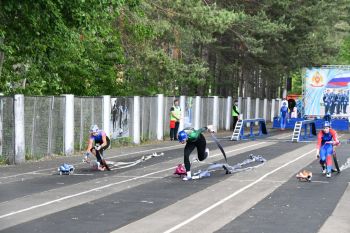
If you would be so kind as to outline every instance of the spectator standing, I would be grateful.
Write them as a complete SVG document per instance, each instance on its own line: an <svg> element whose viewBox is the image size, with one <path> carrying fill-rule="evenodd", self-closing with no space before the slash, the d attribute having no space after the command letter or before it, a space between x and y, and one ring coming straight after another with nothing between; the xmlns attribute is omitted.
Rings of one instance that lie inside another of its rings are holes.
<svg viewBox="0 0 350 233"><path fill-rule="evenodd" d="M236 127L237 122L239 119L239 115L238 102L236 101L234 101L234 104L232 108L233 125L233 130L235 130L235 125Z"/></svg>
<svg viewBox="0 0 350 233"><path fill-rule="evenodd" d="M170 110L170 140L177 140L177 135L180 122L181 112L181 108L180 108L178 99L176 99L175 98L174 103Z"/></svg>

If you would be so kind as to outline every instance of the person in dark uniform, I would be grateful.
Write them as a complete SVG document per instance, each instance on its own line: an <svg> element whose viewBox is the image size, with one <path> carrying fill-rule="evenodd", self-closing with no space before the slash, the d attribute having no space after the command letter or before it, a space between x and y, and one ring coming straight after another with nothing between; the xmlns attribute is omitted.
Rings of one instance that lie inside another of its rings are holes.
<svg viewBox="0 0 350 233"><path fill-rule="evenodd" d="M325 108L325 115L329 113L330 113L331 99L331 95L329 94L331 94L329 89L328 88L325 94L324 92L323 99L323 100Z"/></svg>
<svg viewBox="0 0 350 233"><path fill-rule="evenodd" d="M343 96L342 103L343 107L342 105L343 114L344 114L348 113L346 112L347 106L349 102L349 96L346 90L343 91Z"/></svg>
<svg viewBox="0 0 350 233"><path fill-rule="evenodd" d="M288 100L288 106L290 115L292 112L294 112L294 107L296 107L296 101L295 100L291 98L291 99Z"/></svg>
<svg viewBox="0 0 350 233"><path fill-rule="evenodd" d="M341 91L337 92L335 95L336 103L336 114L337 114L339 115L341 111L342 101L341 103L342 95L340 92Z"/></svg>
<svg viewBox="0 0 350 233"><path fill-rule="evenodd" d="M333 115L335 111L336 103L335 95L332 91L330 94L330 115Z"/></svg>

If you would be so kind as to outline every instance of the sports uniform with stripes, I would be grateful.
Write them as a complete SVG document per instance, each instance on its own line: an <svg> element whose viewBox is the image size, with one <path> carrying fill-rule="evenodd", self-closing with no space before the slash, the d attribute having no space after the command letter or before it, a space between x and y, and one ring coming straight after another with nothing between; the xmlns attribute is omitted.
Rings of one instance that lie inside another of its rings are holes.
<svg viewBox="0 0 350 233"><path fill-rule="evenodd" d="M318 139L316 148L319 150L320 162L321 165L323 170L327 169L326 170L327 174L330 174L332 171L332 165L333 143L339 143L336 131L330 128L328 133L325 133L322 129L318 134L317 139Z"/></svg>

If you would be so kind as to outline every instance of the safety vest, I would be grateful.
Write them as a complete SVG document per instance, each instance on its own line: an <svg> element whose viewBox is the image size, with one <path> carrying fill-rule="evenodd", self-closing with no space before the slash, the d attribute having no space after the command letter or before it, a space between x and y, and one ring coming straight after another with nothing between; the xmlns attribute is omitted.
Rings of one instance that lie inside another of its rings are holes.
<svg viewBox="0 0 350 233"><path fill-rule="evenodd" d="M178 121L180 119L181 113L181 108L178 106L173 106L174 110L171 112L174 113L170 115L170 120L173 121ZM172 115L174 114L176 117L176 118Z"/></svg>
<svg viewBox="0 0 350 233"><path fill-rule="evenodd" d="M239 112L238 107L234 105L232 111L232 116L235 116L233 117L238 116L239 116Z"/></svg>

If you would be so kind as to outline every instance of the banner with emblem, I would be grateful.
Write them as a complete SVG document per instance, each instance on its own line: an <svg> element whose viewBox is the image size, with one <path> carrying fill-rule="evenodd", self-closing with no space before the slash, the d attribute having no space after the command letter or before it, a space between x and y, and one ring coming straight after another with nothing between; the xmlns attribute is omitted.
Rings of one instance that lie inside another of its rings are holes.
<svg viewBox="0 0 350 233"><path fill-rule="evenodd" d="M337 117L349 116L350 111L349 104L350 69L332 68L311 68L306 70L304 80L305 80L304 85L304 103L305 115L312 116L321 116L328 114Z"/></svg>

